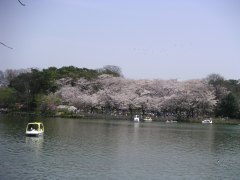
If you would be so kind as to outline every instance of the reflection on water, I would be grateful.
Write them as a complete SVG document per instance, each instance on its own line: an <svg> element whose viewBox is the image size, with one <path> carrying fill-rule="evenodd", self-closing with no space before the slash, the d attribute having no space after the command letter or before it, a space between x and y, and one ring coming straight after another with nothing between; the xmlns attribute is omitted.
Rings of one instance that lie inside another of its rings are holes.
<svg viewBox="0 0 240 180"><path fill-rule="evenodd" d="M39 179L37 177L41 177L40 179L236 179L240 174L239 168L240 166L240 126L207 125L197 124L169 123L160 123L156 122L146 123L142 122L136 123L129 121L115 121L97 120L48 118L43 120L45 127L45 132L44 136L36 137L25 137L25 130L28 119L12 118L6 118L0 117L0 179Z"/></svg>
<svg viewBox="0 0 240 180"><path fill-rule="evenodd" d="M44 136L32 137L26 136L25 140L26 144L27 145L31 148L35 150L37 152L41 151L41 150L43 147Z"/></svg>
<svg viewBox="0 0 240 180"><path fill-rule="evenodd" d="M141 123L138 123L134 122L134 127L136 131L139 127L139 124Z"/></svg>

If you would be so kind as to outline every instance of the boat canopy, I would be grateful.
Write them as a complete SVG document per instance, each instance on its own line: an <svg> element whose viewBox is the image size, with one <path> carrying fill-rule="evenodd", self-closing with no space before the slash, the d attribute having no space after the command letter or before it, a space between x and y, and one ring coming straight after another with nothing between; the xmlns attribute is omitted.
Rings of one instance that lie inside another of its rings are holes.
<svg viewBox="0 0 240 180"><path fill-rule="evenodd" d="M34 130L39 131L44 129L43 124L39 122L35 122L31 123L28 123L27 128L26 130L29 131Z"/></svg>

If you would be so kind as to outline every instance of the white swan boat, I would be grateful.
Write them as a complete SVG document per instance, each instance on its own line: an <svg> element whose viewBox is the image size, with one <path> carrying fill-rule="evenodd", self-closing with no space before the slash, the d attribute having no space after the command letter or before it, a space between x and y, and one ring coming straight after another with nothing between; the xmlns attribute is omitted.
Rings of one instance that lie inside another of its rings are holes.
<svg viewBox="0 0 240 180"><path fill-rule="evenodd" d="M135 115L134 118L134 122L139 122L140 120L140 119L139 115Z"/></svg>
<svg viewBox="0 0 240 180"><path fill-rule="evenodd" d="M40 122L31 122L33 123L28 123L26 129L26 135L29 136L38 136L43 135L44 131L44 127L42 123Z"/></svg>
<svg viewBox="0 0 240 180"><path fill-rule="evenodd" d="M213 123L211 119L206 119L202 121L202 124L212 124Z"/></svg>
<svg viewBox="0 0 240 180"><path fill-rule="evenodd" d="M173 120L167 120L166 123L177 123L179 121Z"/></svg>
<svg viewBox="0 0 240 180"><path fill-rule="evenodd" d="M146 116L143 120L147 122L151 122L152 120L152 118L148 116Z"/></svg>

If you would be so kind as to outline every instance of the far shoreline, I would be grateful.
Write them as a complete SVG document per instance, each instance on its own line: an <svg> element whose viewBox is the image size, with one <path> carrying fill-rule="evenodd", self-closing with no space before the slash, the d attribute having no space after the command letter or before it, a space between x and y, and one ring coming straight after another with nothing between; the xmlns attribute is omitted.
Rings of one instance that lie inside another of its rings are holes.
<svg viewBox="0 0 240 180"><path fill-rule="evenodd" d="M42 114L34 112L9 112L7 113L0 113L0 115L13 116L29 117L34 118L32 117L45 118L47 117L52 118L61 118L80 119L97 119L114 120L118 120L133 121L133 117L131 115L127 116L120 115L100 114L87 114L89 113L81 114L76 114L60 115L46 114ZM212 118L213 124L232 125L240 125L240 121L238 119L224 118ZM179 123L201 123L201 121L207 118L200 118L199 116L199 118L180 120L173 119L176 121ZM168 120L173 120L166 117L153 117L152 123L153 122L165 122Z"/></svg>

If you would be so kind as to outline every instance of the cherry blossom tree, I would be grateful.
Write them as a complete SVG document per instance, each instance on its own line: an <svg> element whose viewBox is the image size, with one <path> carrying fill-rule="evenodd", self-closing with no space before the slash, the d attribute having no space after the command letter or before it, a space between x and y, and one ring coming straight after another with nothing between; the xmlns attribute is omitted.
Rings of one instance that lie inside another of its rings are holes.
<svg viewBox="0 0 240 180"><path fill-rule="evenodd" d="M116 114L140 113L144 115L148 112L152 112L160 114L164 116L171 116L175 118L181 119L206 115L212 112L217 102L214 90L214 88L203 80L193 80L180 82L176 80L132 80L104 74L93 80L87 80L82 78L76 81L75 85L73 87L70 83L70 79L61 80L62 88L57 92L62 97L63 101L68 104L72 104L86 111L93 113L94 109L101 109L103 113Z"/></svg>

